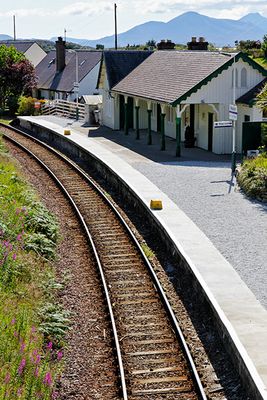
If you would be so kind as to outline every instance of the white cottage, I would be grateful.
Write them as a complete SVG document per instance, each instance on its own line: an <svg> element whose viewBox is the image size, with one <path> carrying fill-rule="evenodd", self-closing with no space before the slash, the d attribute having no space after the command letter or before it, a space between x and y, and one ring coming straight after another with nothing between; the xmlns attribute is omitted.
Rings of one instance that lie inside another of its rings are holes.
<svg viewBox="0 0 267 400"><path fill-rule="evenodd" d="M150 51L146 51L111 50L103 52L98 82L98 88L103 90L102 124L113 129L121 129L124 125L124 112L120 113L120 108L124 108L124 98L121 105L115 104L115 100L115 99L111 92L112 88L153 53ZM120 97L116 97L116 101L120 101Z"/></svg>
<svg viewBox="0 0 267 400"><path fill-rule="evenodd" d="M10 40L8 41L0 41L0 46L4 45L8 47L13 46L20 52L24 54L27 59L32 63L34 67L39 64L44 57L46 57L46 53L35 41L25 40Z"/></svg>
<svg viewBox="0 0 267 400"><path fill-rule="evenodd" d="M165 148L165 135L177 139L177 155L180 155L180 142L183 141L190 146L194 145L218 154L227 154L232 152L232 128L214 128L214 121L229 121L229 105L260 83L267 74L267 71L243 53L229 54L219 52L197 51L164 51L155 52L116 85L112 89L111 95L114 99L114 127L118 129L125 128L126 134L132 121L138 137L139 129L148 129L153 139L153 132L160 131L162 135L162 149ZM238 116L236 134L236 151L241 152L242 122L245 120L256 121L261 120L261 112L253 106L241 110L238 104ZM122 127L121 121L125 121Z"/></svg>
<svg viewBox="0 0 267 400"><path fill-rule="evenodd" d="M56 44L56 51L50 51L47 55L36 67L36 73L38 80L37 87L38 93L36 94L38 98L51 99L49 100L58 99L73 101L77 98L77 89L73 86L78 78L79 87L78 92L78 96L89 95L96 94L96 87L99 73L100 63L102 55L102 51L91 51L81 50L69 51L65 49L65 40L64 42L60 36Z"/></svg>

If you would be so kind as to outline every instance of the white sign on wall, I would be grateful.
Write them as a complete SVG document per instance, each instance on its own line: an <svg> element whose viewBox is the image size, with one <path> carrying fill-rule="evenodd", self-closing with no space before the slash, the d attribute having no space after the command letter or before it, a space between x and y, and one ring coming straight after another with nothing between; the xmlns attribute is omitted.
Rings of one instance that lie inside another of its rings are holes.
<svg viewBox="0 0 267 400"><path fill-rule="evenodd" d="M232 121L216 121L218 122L214 122L214 128L232 127L233 125Z"/></svg>
<svg viewBox="0 0 267 400"><path fill-rule="evenodd" d="M237 120L237 106L235 105L229 105L229 119L232 120Z"/></svg>

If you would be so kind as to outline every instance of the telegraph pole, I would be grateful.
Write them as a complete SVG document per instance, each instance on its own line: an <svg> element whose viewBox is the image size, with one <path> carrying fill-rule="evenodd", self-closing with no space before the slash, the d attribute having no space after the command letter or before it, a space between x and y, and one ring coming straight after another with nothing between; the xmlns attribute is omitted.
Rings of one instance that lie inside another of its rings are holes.
<svg viewBox="0 0 267 400"><path fill-rule="evenodd" d="M236 169L236 120L237 119L233 118L233 126L232 145L232 158L231 167L232 173L234 173ZM236 107L236 63L235 56L234 54L233 69L233 111L236 112L237 112Z"/></svg>
<svg viewBox="0 0 267 400"><path fill-rule="evenodd" d="M115 26L115 49L116 51L118 47L117 42L117 6L115 2L114 6L114 10Z"/></svg>
<svg viewBox="0 0 267 400"><path fill-rule="evenodd" d="M14 35L14 41L16 41L16 24L15 15L13 15L13 21Z"/></svg>

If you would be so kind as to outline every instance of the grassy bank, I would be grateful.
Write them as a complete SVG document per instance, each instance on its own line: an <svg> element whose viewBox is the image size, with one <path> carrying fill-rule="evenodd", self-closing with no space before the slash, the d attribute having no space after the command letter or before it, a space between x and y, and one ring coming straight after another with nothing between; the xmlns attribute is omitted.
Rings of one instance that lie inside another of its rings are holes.
<svg viewBox="0 0 267 400"><path fill-rule="evenodd" d="M267 201L267 153L265 153L254 159L249 159L245 161L242 166L241 170L237 178L240 186L248 196L262 200Z"/></svg>
<svg viewBox="0 0 267 400"><path fill-rule="evenodd" d="M24 400L37 399L57 399L57 392L56 388L62 366L63 342L64 333L68 328L68 321L66 315L57 304L56 299L57 291L62 287L55 280L53 268L53 261L56 256L56 244L58 240L58 226L52 215L39 201L32 189L28 186L6 151L0 137L0 399L20 399Z"/></svg>

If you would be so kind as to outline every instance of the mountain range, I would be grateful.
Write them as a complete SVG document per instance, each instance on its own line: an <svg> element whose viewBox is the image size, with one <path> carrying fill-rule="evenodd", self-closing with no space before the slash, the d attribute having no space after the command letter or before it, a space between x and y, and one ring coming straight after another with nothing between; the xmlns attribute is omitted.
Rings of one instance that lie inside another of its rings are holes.
<svg viewBox="0 0 267 400"><path fill-rule="evenodd" d="M195 12L187 12L167 22L151 21L138 25L125 32L118 34L118 46L124 46L138 44L145 44L148 40L153 39L158 42L162 39L169 39L177 43L185 44L190 41L192 36L203 37L209 42L221 47L227 45L233 46L236 40L262 40L263 36L267 33L267 19L258 13L251 13L238 20L212 18ZM94 47L98 44L102 44L107 48L114 47L114 34L94 40L69 38L68 41ZM55 38L50 39L55 41Z"/></svg>
<svg viewBox="0 0 267 400"><path fill-rule="evenodd" d="M190 41L192 36L200 37L204 37L208 42L220 47L229 45L233 47L235 40L262 40L263 36L267 33L267 18L258 13L251 13L238 20L213 18L194 12L187 12L166 22L151 21L138 25L125 32L118 34L118 46L124 46L138 44L144 44L149 40L153 39L158 42L162 39L170 39L176 43L185 44ZM114 35L103 37L96 40L82 39L67 37L67 41L79 44L78 45L95 47L97 44L101 44L108 48L114 47ZM0 35L0 40L13 39L7 35ZM54 37L49 40L55 41L58 38Z"/></svg>

